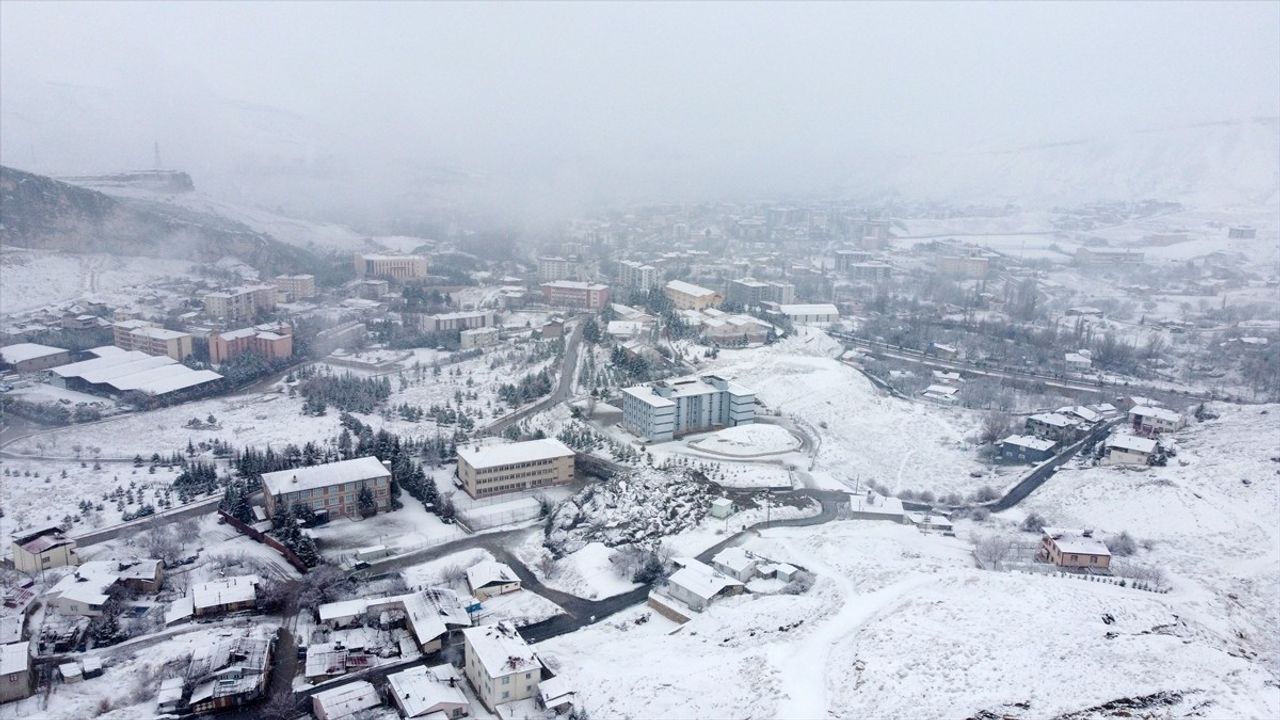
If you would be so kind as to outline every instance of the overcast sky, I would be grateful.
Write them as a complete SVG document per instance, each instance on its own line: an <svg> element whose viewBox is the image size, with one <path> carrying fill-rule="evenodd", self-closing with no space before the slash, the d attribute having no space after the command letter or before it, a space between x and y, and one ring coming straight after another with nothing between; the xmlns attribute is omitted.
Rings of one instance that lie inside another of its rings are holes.
<svg viewBox="0 0 1280 720"><path fill-rule="evenodd" d="M228 157L299 153L428 164L608 196L602 185L697 195L717 186L733 191L784 192L833 182L861 157L1070 139L1113 128L1280 113L1280 3L1014 3L556 4L84 3L6 3L0 4L0 100L6 121L0 135L5 164L59 172L150 165L152 139L161 139L167 164L210 169Z"/></svg>

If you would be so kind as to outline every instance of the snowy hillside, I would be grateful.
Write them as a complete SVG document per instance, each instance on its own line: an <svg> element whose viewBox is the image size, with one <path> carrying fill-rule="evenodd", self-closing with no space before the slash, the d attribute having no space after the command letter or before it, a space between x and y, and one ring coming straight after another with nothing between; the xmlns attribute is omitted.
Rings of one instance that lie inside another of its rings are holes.
<svg viewBox="0 0 1280 720"><path fill-rule="evenodd" d="M789 416L804 424L819 439L813 476L827 486L845 488L844 482L875 480L892 489L931 490L936 493L969 491L989 481L970 477L969 473L983 468L964 438L975 431L981 418L971 411L897 399L878 391L862 373L834 359L843 348L823 332L810 329L770 347L748 350L723 350L710 369L753 389L769 411Z"/></svg>
<svg viewBox="0 0 1280 720"><path fill-rule="evenodd" d="M1280 193L1280 118L1264 117L1173 127L1144 129L1024 147L969 148L947 153L883 159L869 164L847 184L850 195L860 198L900 198L989 205L1003 201L1038 207L1097 201L1156 199L1184 202L1199 207L1276 206Z"/></svg>
<svg viewBox="0 0 1280 720"><path fill-rule="evenodd" d="M1237 637L1241 653L1256 654L1274 672L1280 672L1280 639L1273 631L1280 623L1280 607L1276 603L1276 591L1280 584L1280 525L1276 521L1276 509L1280 505L1278 449L1280 434L1280 406L1223 406L1214 406L1222 418L1194 425L1178 434L1178 453L1167 466L1139 472L1114 468L1064 469L1020 506L1023 511L1036 511L1054 525L1091 527L1111 533L1126 531L1137 539L1153 541L1153 549L1139 551L1138 561L1163 568L1171 577L1176 597L1224 637Z"/></svg>
<svg viewBox="0 0 1280 720"><path fill-rule="evenodd" d="M158 278L184 275L191 264L182 261L95 254L77 254L32 250L6 249L0 256L0 269L4 274L4 281L0 285L0 314L17 314L59 302L86 299L121 304L137 299L137 286Z"/></svg>

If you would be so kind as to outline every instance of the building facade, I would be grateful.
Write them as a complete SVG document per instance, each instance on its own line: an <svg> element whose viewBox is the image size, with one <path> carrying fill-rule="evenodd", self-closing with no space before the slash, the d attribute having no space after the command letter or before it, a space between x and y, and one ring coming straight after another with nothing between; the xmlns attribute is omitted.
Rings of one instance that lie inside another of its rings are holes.
<svg viewBox="0 0 1280 720"><path fill-rule="evenodd" d="M168 330L142 320L128 320L112 324L114 345L127 351L136 350L150 355L165 356L181 361L193 353L193 338L190 333Z"/></svg>
<svg viewBox="0 0 1280 720"><path fill-rule="evenodd" d="M462 632L464 639L464 674L473 687L478 699L492 712L498 705L533 697L537 694L544 667L537 655L518 633L514 625L506 620L493 625L485 625L466 629Z"/></svg>
<svg viewBox="0 0 1280 720"><path fill-rule="evenodd" d="M466 311L428 315L420 314L412 315L413 321L420 332L435 332L458 331L479 328L486 328L495 326L495 315L493 310L482 310L478 311Z"/></svg>
<svg viewBox="0 0 1280 720"><path fill-rule="evenodd" d="M375 457L367 457L262 474L262 481L267 515L272 516L286 508L298 504L308 505L315 511L326 511L332 516L356 517L360 515L359 498L361 489L368 488L374 498L376 510L382 512L390 509L390 492L391 472Z"/></svg>
<svg viewBox="0 0 1280 720"><path fill-rule="evenodd" d="M288 328L281 326L271 330L252 328L245 328L228 332L211 334L209 338L209 351L210 363L222 364L246 352L253 352L270 359L282 359L291 357L293 352L293 338Z"/></svg>
<svg viewBox="0 0 1280 720"><path fill-rule="evenodd" d="M357 253L354 257L354 265L357 277L362 278L369 276L388 277L399 280L419 279L426 277L429 271L429 261L426 256L418 255L403 255L367 254Z"/></svg>
<svg viewBox="0 0 1280 720"><path fill-rule="evenodd" d="M477 498L570 483L573 478L576 453L562 442L549 438L508 444L479 447L459 447L457 473L464 490L471 496Z"/></svg>
<svg viewBox="0 0 1280 720"><path fill-rule="evenodd" d="M541 284L544 302L551 306L598 311L608 304L610 295L609 287L603 284L563 280Z"/></svg>
<svg viewBox="0 0 1280 720"><path fill-rule="evenodd" d="M1111 554L1104 543L1092 537L1092 532L1049 527L1044 527L1041 545L1038 551L1038 557L1057 566L1074 569L1084 569L1107 572L1110 564Z"/></svg>
<svg viewBox="0 0 1280 720"><path fill-rule="evenodd" d="M645 292L657 287L659 277L657 268L651 265L635 261L620 261L617 270L619 283L622 287Z"/></svg>
<svg viewBox="0 0 1280 720"><path fill-rule="evenodd" d="M726 289L725 298L727 302L746 307L752 307L757 306L766 299L766 292L769 287L767 283L748 277L730 281Z"/></svg>
<svg viewBox="0 0 1280 720"><path fill-rule="evenodd" d="M80 561L75 540L67 537L60 527L48 527L13 539L12 550L14 568L20 572L31 573L53 568L78 565Z"/></svg>
<svg viewBox="0 0 1280 720"><path fill-rule="evenodd" d="M681 310L690 309L695 311L718 306L724 299L721 294L712 290L680 280L672 280L665 285L663 291L665 296L670 299L674 307Z"/></svg>
<svg viewBox="0 0 1280 720"><path fill-rule="evenodd" d="M1144 260L1144 252L1127 249L1092 247L1081 247L1076 251L1075 260L1076 264L1081 266L1120 265L1127 265L1142 264Z"/></svg>
<svg viewBox="0 0 1280 720"><path fill-rule="evenodd" d="M664 442L684 434L753 423L755 398L753 391L718 376L708 376L663 381L646 386L637 386L623 389L623 426L632 433L651 442Z"/></svg>
<svg viewBox="0 0 1280 720"><path fill-rule="evenodd" d="M274 310L276 303L276 286L270 286L248 286L206 294L203 299L205 313L212 317L230 322L253 322L259 313Z"/></svg>
<svg viewBox="0 0 1280 720"><path fill-rule="evenodd" d="M955 277L970 279L979 279L987 276L989 269L989 261L987 257L976 255L965 255L963 256L940 256L935 259L935 268L939 274Z"/></svg>
<svg viewBox="0 0 1280 720"><path fill-rule="evenodd" d="M0 361L18 373L32 373L69 363L71 358L70 351L66 349L32 343L18 343L0 348Z"/></svg>
<svg viewBox="0 0 1280 720"><path fill-rule="evenodd" d="M468 350L491 346L497 344L499 337L499 330L495 327L485 327L465 330L460 332L460 350Z"/></svg>
<svg viewBox="0 0 1280 720"><path fill-rule="evenodd" d="M287 295L291 301L313 298L316 294L315 276L308 274L282 275L274 277L274 283L277 289Z"/></svg>
<svg viewBox="0 0 1280 720"><path fill-rule="evenodd" d="M537 279L541 283L570 279L576 275L576 263L563 257L554 256L538 257L538 264Z"/></svg>

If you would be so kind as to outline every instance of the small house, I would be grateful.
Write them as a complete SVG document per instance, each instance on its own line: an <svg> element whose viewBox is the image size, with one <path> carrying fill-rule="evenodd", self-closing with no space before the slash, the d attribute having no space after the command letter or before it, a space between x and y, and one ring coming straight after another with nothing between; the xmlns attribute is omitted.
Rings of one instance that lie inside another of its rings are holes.
<svg viewBox="0 0 1280 720"><path fill-rule="evenodd" d="M32 674L31 640L3 645L0 649L0 703L29 697L33 693Z"/></svg>
<svg viewBox="0 0 1280 720"><path fill-rule="evenodd" d="M1108 571L1111 557L1111 553L1103 542L1092 537L1092 531L1049 527L1045 526L1040 547L1037 552L1038 558L1064 568L1098 571Z"/></svg>
<svg viewBox="0 0 1280 720"><path fill-rule="evenodd" d="M545 709L558 714L562 714L572 709L576 693L562 676L556 676L542 681L539 686L538 704Z"/></svg>
<svg viewBox="0 0 1280 720"><path fill-rule="evenodd" d="M953 386L936 384L928 386L921 394L925 398L942 402L951 403L955 402L958 388Z"/></svg>
<svg viewBox="0 0 1280 720"><path fill-rule="evenodd" d="M1072 417L1054 412L1056 413L1041 413L1029 416L1025 422L1025 432L1029 435L1062 443L1070 443L1079 437L1080 431L1078 421Z"/></svg>
<svg viewBox="0 0 1280 720"><path fill-rule="evenodd" d="M1101 460L1101 465L1132 465L1145 466L1151 464L1157 448L1157 443L1154 439L1125 435L1118 435L1108 439L1104 446L1104 453Z"/></svg>
<svg viewBox="0 0 1280 720"><path fill-rule="evenodd" d="M181 707L184 690L184 682L181 677L162 680L157 696L157 713L162 714L176 713Z"/></svg>
<svg viewBox="0 0 1280 720"><path fill-rule="evenodd" d="M1000 440L998 447L998 454L1001 460L1012 462L1028 462L1037 463L1051 458L1054 454L1057 443L1052 440L1040 438L1029 435L1014 435Z"/></svg>
<svg viewBox="0 0 1280 720"><path fill-rule="evenodd" d="M508 565L494 561L482 561L466 570L469 587L477 599L484 600L493 596L517 591L521 589L521 582L516 574Z"/></svg>
<svg viewBox="0 0 1280 720"><path fill-rule="evenodd" d="M431 667L414 667L387 676L388 694L404 718L457 718L469 715L472 707L463 690L463 678L455 667L448 663Z"/></svg>
<svg viewBox="0 0 1280 720"><path fill-rule="evenodd" d="M1156 435L1166 432L1173 432L1182 428L1186 422L1179 413L1164 408L1148 406L1135 406L1129 410L1128 416L1134 432L1143 435Z"/></svg>
<svg viewBox="0 0 1280 720"><path fill-rule="evenodd" d="M319 692L312 696L312 712L317 720L344 720L366 710L378 707L381 703L377 690L369 681L357 681Z"/></svg>
<svg viewBox="0 0 1280 720"><path fill-rule="evenodd" d="M748 582L755 574L758 563L754 557L744 549L740 547L731 547L723 550L712 558L711 566L721 572L742 582Z"/></svg>
<svg viewBox="0 0 1280 720"><path fill-rule="evenodd" d="M713 499L710 505L709 513L713 518L722 519L726 518L733 514L735 510L734 502L724 497Z"/></svg>
<svg viewBox="0 0 1280 720"><path fill-rule="evenodd" d="M695 611L700 612L706 609L714 599L740 594L746 589L743 583L718 571L711 567L692 558L683 558L675 561L682 567L668 578L666 592L672 598L679 601Z"/></svg>
<svg viewBox="0 0 1280 720"><path fill-rule="evenodd" d="M66 537L63 529L57 526L51 526L14 538L12 548L14 568L20 572L34 573L53 568L79 564L75 540Z"/></svg>

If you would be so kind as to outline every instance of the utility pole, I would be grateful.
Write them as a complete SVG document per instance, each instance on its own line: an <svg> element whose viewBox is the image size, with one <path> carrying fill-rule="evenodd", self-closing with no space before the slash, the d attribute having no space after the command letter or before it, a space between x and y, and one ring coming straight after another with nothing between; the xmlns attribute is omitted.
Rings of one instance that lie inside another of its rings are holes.
<svg viewBox="0 0 1280 720"><path fill-rule="evenodd" d="M160 149L159 144L157 139L154 143L154 169L158 170L162 168Z"/></svg>

